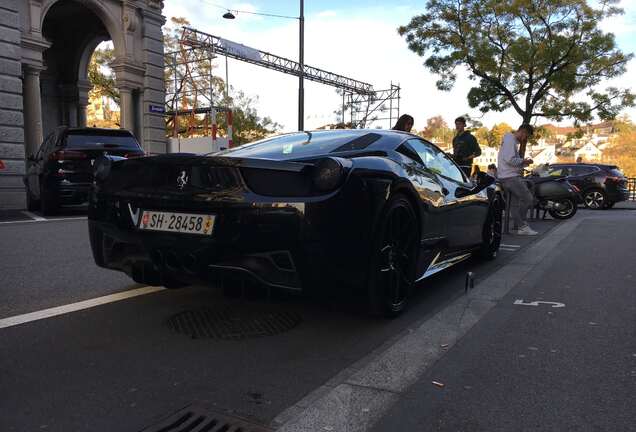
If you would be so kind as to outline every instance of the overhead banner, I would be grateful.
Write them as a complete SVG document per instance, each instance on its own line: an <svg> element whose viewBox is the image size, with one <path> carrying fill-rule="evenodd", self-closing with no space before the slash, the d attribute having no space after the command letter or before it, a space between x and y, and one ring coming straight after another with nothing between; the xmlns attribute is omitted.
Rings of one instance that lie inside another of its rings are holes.
<svg viewBox="0 0 636 432"><path fill-rule="evenodd" d="M237 43L224 39L220 38L220 45L229 53L242 57L255 61L260 61L261 57L259 51L241 44Z"/></svg>

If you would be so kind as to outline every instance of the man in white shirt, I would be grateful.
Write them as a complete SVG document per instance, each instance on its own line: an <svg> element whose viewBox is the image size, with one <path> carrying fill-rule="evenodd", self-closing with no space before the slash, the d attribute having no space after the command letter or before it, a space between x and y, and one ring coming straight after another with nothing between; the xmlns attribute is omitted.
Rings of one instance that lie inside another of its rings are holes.
<svg viewBox="0 0 636 432"><path fill-rule="evenodd" d="M525 182L521 179L523 168L533 163L532 159L522 157L519 152L520 146L526 144L528 139L534 133L534 128L528 124L522 124L516 132L507 133L503 138L501 147L498 154L498 178L504 190L511 193L513 202L518 204L510 210L513 220L513 226L516 227L516 234L523 235L537 235L538 233L530 228L526 221L526 216L533 203L533 197Z"/></svg>

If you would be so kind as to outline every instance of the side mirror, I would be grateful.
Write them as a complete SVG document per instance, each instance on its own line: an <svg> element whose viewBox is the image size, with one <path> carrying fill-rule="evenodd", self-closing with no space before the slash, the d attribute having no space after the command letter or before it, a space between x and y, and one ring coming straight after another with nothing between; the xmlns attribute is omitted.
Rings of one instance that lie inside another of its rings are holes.
<svg viewBox="0 0 636 432"><path fill-rule="evenodd" d="M480 173L477 173L477 182L476 186L481 190L482 190L491 185L495 183L495 178L486 173L482 172L478 172Z"/></svg>
<svg viewBox="0 0 636 432"><path fill-rule="evenodd" d="M481 191L491 185L495 183L495 178L483 172L479 172L477 175L477 180L475 186L471 188L458 187L455 192L455 198L461 198L470 195L475 194Z"/></svg>

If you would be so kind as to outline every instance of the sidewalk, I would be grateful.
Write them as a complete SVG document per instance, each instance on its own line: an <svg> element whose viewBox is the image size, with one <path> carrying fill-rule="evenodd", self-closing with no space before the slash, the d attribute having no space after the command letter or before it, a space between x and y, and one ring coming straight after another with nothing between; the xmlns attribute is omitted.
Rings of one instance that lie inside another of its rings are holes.
<svg viewBox="0 0 636 432"><path fill-rule="evenodd" d="M624 201L615 204L614 209L623 209L636 210L636 201Z"/></svg>
<svg viewBox="0 0 636 432"><path fill-rule="evenodd" d="M636 279L636 219L626 212L603 212L607 217L586 219L525 277L454 346L422 375L371 430L375 432L414 431L568 431L629 431L636 425L636 293L634 286ZM554 304L533 302L555 302L565 306L553 308Z"/></svg>

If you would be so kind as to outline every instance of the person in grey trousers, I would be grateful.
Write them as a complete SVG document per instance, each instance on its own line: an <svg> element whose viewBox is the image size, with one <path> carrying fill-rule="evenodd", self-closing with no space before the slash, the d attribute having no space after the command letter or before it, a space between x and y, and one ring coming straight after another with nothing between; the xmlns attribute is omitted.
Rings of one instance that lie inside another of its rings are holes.
<svg viewBox="0 0 636 432"><path fill-rule="evenodd" d="M532 206L534 197L522 179L523 168L533 163L532 159L523 157L524 150L520 150L521 146L524 149L528 139L533 135L534 129L530 124L522 124L517 131L508 133L503 138L501 147L498 154L498 178L504 190L511 193L513 201L518 204L510 210L513 218L513 227L517 227L515 233L519 235L538 235L536 231L532 230L526 221L527 213Z"/></svg>

